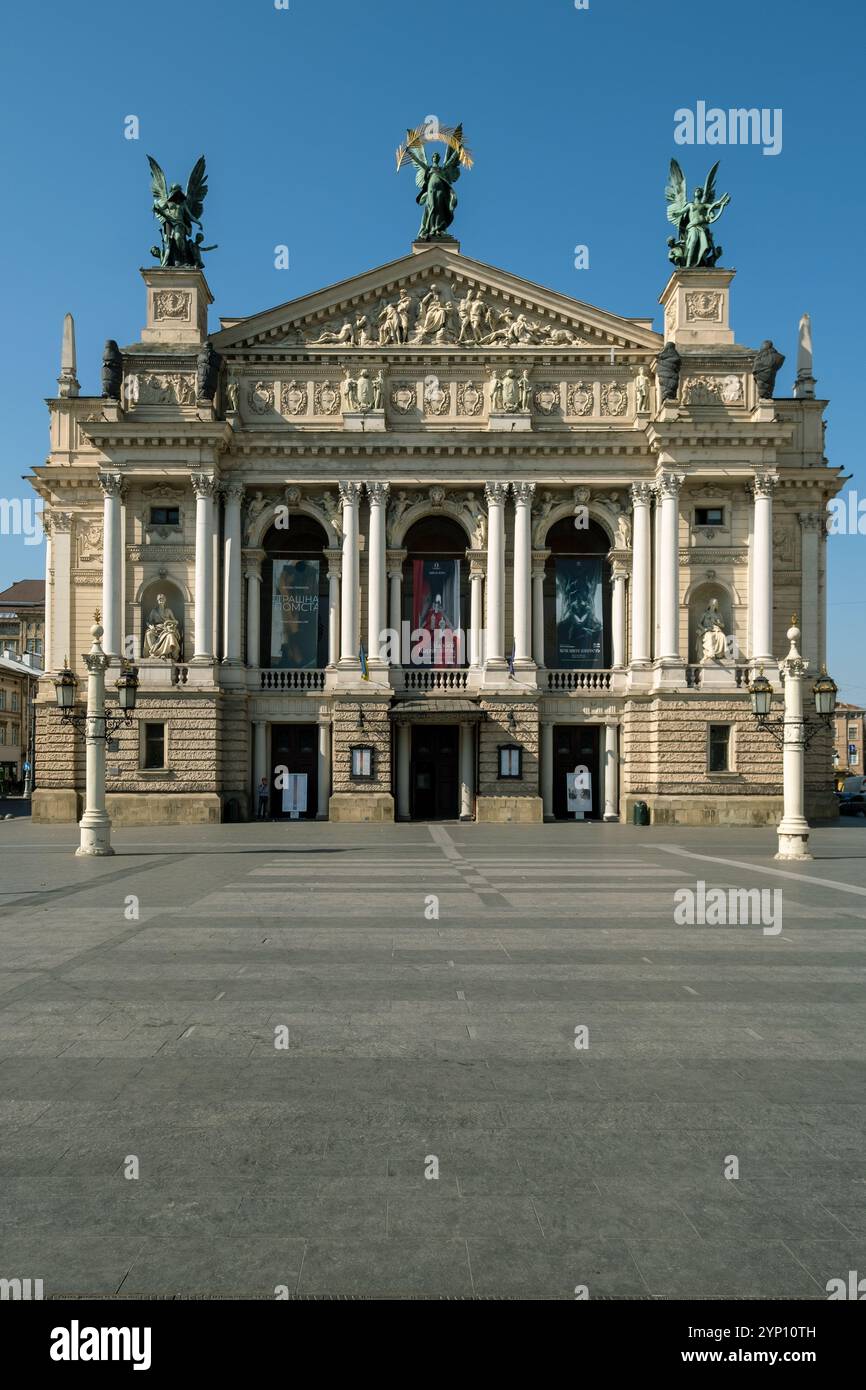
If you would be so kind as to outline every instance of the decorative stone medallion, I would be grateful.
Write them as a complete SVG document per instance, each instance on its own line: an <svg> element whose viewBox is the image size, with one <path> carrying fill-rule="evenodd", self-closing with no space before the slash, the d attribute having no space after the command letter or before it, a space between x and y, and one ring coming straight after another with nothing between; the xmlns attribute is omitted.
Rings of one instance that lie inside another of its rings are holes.
<svg viewBox="0 0 866 1390"><path fill-rule="evenodd" d="M424 396L424 411L426 415L442 416L449 412L451 395L450 385L441 383L437 378L433 378L425 385Z"/></svg>
<svg viewBox="0 0 866 1390"><path fill-rule="evenodd" d="M255 414L264 415L274 408L274 390L272 384L259 381L249 387L248 397L250 408Z"/></svg>
<svg viewBox="0 0 866 1390"><path fill-rule="evenodd" d="M181 321L188 322L190 318L191 295L187 292L178 290L161 290L154 293L153 300L155 321Z"/></svg>
<svg viewBox="0 0 866 1390"><path fill-rule="evenodd" d="M480 414L483 408L483 390L471 380L459 384L457 390L457 413L465 416L476 416Z"/></svg>
<svg viewBox="0 0 866 1390"><path fill-rule="evenodd" d="M580 381L568 389L568 404L570 413L584 417L592 414L594 407L594 394L592 385Z"/></svg>
<svg viewBox="0 0 866 1390"><path fill-rule="evenodd" d="M722 298L721 293L708 291L686 292L685 298L686 306L686 320L692 322L699 321L721 322Z"/></svg>
<svg viewBox="0 0 866 1390"><path fill-rule="evenodd" d="M536 387L533 397L534 404L537 410L543 414L550 416L560 405L560 390L558 384L552 383L541 383Z"/></svg>
<svg viewBox="0 0 866 1390"><path fill-rule="evenodd" d="M306 412L308 395L306 385L301 385L295 379L281 385L280 404L282 413L296 416Z"/></svg>
<svg viewBox="0 0 866 1390"><path fill-rule="evenodd" d="M601 392L601 411L603 415L612 416L621 416L625 414L628 401L627 389L614 382L603 385Z"/></svg>
<svg viewBox="0 0 866 1390"><path fill-rule="evenodd" d="M403 414L407 413L416 406L416 389L413 383L405 382L397 382L392 390L390 399L393 408Z"/></svg>
<svg viewBox="0 0 866 1390"><path fill-rule="evenodd" d="M319 415L337 415L340 410L340 392L339 385L329 380L316 384L314 393L315 413Z"/></svg>

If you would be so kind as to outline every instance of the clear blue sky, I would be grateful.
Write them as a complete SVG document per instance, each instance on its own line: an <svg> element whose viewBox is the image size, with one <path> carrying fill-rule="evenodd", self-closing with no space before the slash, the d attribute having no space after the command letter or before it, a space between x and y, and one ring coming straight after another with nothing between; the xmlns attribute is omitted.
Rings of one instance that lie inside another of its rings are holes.
<svg viewBox="0 0 866 1390"><path fill-rule="evenodd" d="M721 155L721 186L734 196L719 229L726 266L737 267L731 313L738 341L752 345L769 336L788 357L776 389L786 395L794 379L798 316L812 313L819 395L830 397L827 454L861 486L863 404L864 202L862 169L864 8L860 0L730 0L725 4L666 5L648 0L595 0L582 12L569 0L441 0L432 5L382 0L293 0L281 11L269 0L152 0L145 6L93 0L81 6L49 0L6 9L0 90L5 136L0 154L6 202L3 242L0 498L28 495L20 478L47 453L46 397L55 393L63 313L75 314L82 391L98 394L102 344L136 340L143 322L144 290L138 273L155 239L145 155L152 152L172 179L185 180L198 154L207 154L210 184L204 233L221 247L206 259L217 314L258 311L404 254L418 225L411 174L394 172L394 150L407 126L435 113L445 124L462 120L478 165L460 181L456 232L466 253L618 313L658 317L657 297L668 275L663 187L669 158L677 153L692 185ZM847 698L866 704L866 672L859 643L866 607L862 576L866 536L831 540L830 665ZM703 99L709 106L783 109L783 150L768 158L759 147L679 148L673 143L674 111ZM0 585L43 573L42 549L0 535ZM290 246L290 270L274 270L274 245ZM589 245L590 269L574 270L574 246ZM140 118L141 139L123 138L128 114Z"/></svg>

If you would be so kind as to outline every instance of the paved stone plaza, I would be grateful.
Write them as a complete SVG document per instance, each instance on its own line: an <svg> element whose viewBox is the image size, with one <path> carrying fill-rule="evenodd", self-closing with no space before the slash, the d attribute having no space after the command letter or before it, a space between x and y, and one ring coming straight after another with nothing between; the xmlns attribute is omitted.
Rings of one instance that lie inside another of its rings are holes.
<svg viewBox="0 0 866 1390"><path fill-rule="evenodd" d="M866 829L854 822L813 833L814 863L776 866L772 830L636 829L622 826L256 825L118 832L114 859L74 859L75 830L0 822L0 1177L3 1187L0 1276L43 1278L45 1295L218 1296L320 1295L571 1298L582 1284L591 1298L824 1297L827 1280L866 1269L866 1176L862 1156L866 1093L863 985L866 966ZM701 880L714 887L782 889L782 928L674 925L674 891ZM722 1176L731 1155L739 1160L738 1181ZM588 1047L575 1048L575 1029L589 1028ZM274 1046L279 1027L288 1027L288 1049ZM140 1177L124 1176L134 1155Z"/></svg>

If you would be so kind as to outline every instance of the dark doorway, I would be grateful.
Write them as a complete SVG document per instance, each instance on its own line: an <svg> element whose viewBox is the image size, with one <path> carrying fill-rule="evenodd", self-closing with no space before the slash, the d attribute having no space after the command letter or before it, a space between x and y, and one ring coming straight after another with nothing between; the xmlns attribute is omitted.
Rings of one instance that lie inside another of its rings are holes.
<svg viewBox="0 0 866 1390"><path fill-rule="evenodd" d="M412 726L411 789L411 815L413 820L457 820L459 813L458 758L459 725L430 725L423 723Z"/></svg>
<svg viewBox="0 0 866 1390"><path fill-rule="evenodd" d="M587 819L600 819L603 805L603 791L600 780L600 738L601 730L599 726L575 724L553 726L553 812L556 819L573 819L567 808L567 774L574 772L575 768L582 765L587 767L591 775L592 810Z"/></svg>
<svg viewBox="0 0 866 1390"><path fill-rule="evenodd" d="M283 809L284 802L282 784L277 787L277 779L283 768L289 774L307 774L307 809L299 814L299 819L315 819L317 811L318 729L317 724L273 724L271 728L271 795L270 804L271 814L274 819L290 819L290 813Z"/></svg>

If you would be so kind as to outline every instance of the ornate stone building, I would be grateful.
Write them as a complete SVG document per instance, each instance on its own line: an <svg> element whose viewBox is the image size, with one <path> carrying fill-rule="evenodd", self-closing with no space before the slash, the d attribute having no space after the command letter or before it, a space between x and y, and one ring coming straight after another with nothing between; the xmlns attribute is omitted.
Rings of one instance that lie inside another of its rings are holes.
<svg viewBox="0 0 866 1390"><path fill-rule="evenodd" d="M590 774L590 814L623 821L644 800L656 821L702 824L773 822L781 810L781 757L773 742L755 728L745 685L755 664L775 679L792 610L801 613L804 654L816 671L825 651L825 506L841 484L823 455L823 406L808 375L789 398L761 399L753 349L736 344L728 317L732 270L675 270L663 292L664 339L646 318L628 318L584 304L462 255L456 242L416 245L410 255L289 303L207 329L211 293L200 269L146 269L147 318L140 340L120 351L109 343L101 398L64 390L51 402L51 454L31 479L45 506L48 541L47 671L57 670L67 654L80 677L95 607L102 609L106 651L136 658L141 682L135 724L108 747L108 807L117 824L200 821L252 816L264 780L267 814L357 820L458 817L500 821L568 817L569 776L582 767ZM38 708L38 819L75 820L82 806L82 742L59 725L47 677ZM807 811L832 813L830 736L809 751Z"/></svg>

